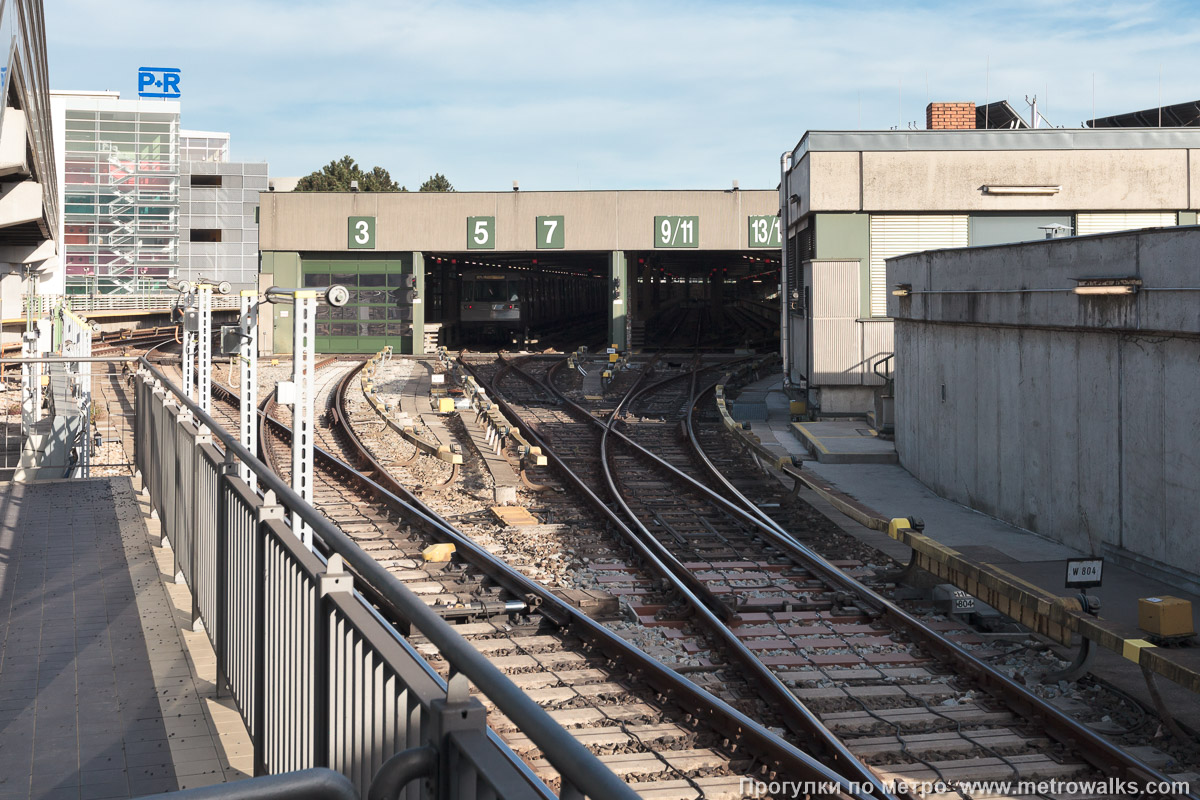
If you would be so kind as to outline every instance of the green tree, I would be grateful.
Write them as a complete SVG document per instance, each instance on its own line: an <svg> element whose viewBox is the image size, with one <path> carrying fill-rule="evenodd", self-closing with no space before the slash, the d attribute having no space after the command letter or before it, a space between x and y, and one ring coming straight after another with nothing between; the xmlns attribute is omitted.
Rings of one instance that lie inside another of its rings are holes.
<svg viewBox="0 0 1200 800"><path fill-rule="evenodd" d="M409 190L394 181L386 169L375 165L369 172L364 172L351 156L347 155L298 180L295 191L334 192L351 191L351 181L357 180L359 191L366 192L405 192Z"/></svg>
<svg viewBox="0 0 1200 800"><path fill-rule="evenodd" d="M447 178L442 173L436 173L421 185L419 189L420 192L455 192L454 188Z"/></svg>

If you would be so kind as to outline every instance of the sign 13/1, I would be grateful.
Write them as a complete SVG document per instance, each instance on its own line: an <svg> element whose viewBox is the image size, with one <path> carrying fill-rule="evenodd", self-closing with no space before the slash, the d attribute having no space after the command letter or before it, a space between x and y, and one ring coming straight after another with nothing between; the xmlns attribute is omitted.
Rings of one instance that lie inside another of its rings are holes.
<svg viewBox="0 0 1200 800"><path fill-rule="evenodd" d="M780 221L778 216L763 215L765 216L748 216L748 243L750 248L779 248L781 244Z"/></svg>
<svg viewBox="0 0 1200 800"><path fill-rule="evenodd" d="M698 248L699 234L699 216L655 216L654 221L655 230L654 243L655 248Z"/></svg>

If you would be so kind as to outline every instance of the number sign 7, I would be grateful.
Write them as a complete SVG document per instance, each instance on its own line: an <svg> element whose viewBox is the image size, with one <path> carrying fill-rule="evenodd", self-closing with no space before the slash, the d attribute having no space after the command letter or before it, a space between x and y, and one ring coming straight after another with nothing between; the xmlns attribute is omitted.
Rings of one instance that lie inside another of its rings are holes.
<svg viewBox="0 0 1200 800"><path fill-rule="evenodd" d="M564 215L554 216L537 216L535 220L535 243L537 249L563 249L565 245L565 232Z"/></svg>

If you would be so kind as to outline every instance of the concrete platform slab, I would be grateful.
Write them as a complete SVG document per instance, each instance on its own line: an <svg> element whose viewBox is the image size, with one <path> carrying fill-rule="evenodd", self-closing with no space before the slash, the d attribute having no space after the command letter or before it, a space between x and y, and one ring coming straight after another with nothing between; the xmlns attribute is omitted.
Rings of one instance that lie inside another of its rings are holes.
<svg viewBox="0 0 1200 800"><path fill-rule="evenodd" d="M248 746L249 740L239 718L217 697L206 634L183 633L181 623L190 627L191 600L185 587L165 584L174 571L170 552L153 547L146 521L149 506L136 495L128 477L0 485L0 697L0 798L96 797L126 798L247 777L253 766L243 755L229 754L219 741L223 735Z"/></svg>
<svg viewBox="0 0 1200 800"><path fill-rule="evenodd" d="M791 428L819 462L834 464L895 464L898 460L894 443L879 438L866 422L861 420L840 420L836 421L802 422L791 423Z"/></svg>

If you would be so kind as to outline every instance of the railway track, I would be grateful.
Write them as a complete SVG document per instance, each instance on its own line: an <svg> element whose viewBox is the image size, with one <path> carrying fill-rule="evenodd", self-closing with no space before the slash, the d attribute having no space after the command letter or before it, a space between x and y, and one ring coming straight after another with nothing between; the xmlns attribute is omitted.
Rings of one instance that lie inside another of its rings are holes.
<svg viewBox="0 0 1200 800"><path fill-rule="evenodd" d="M743 778L825 781L846 785L840 776L775 736L732 707L659 664L592 619L495 557L447 524L414 495L401 498L402 487L374 460L344 421L349 415L322 413L337 407L338 386L344 386L356 365L332 360L318 364L317 462L313 502L347 534L459 628L459 632L497 664L574 735L645 796L656 798L731 798L744 796ZM268 463L283 475L290 470L288 426L272 418L280 411L269 398L262 416L261 448ZM488 724L536 774L552 782L555 774L533 745L492 707ZM237 417L233 392L219 385L214 392L214 416L229 424ZM451 562L426 562L421 554L431 543L454 542L458 552ZM416 636L412 641L445 676L447 665ZM389 484L390 489L365 476L364 471Z"/></svg>
<svg viewBox="0 0 1200 800"><path fill-rule="evenodd" d="M566 372L535 363L526 376L526 388L514 391L494 374L493 393L507 397L510 408L584 484L609 489L593 493L593 505L602 515L618 504L633 534L673 555L680 585L701 585L706 603L778 682L802 702L811 716L793 719L847 773L845 753L880 777L921 783L989 780L1006 781L1118 777L1139 783L1167 779L1147 764L1110 743L991 668L968 651L984 643L963 627L946 620L919 620L886 599L887 583L858 559L828 564L733 486L714 477L696 451L698 422L688 416L696 393L691 375L660 381L623 403L618 416L608 403L596 414L570 401L555 379ZM548 415L546 404L529 401L537 389L555 391L559 402Z"/></svg>
<svg viewBox="0 0 1200 800"><path fill-rule="evenodd" d="M539 409L538 426L543 432L562 431L562 441L579 442L612 427L613 453L606 462L632 517L654 521L644 531L663 534L663 547L682 548L681 539L695 543L685 567L732 611L731 626L772 669L857 758L883 777L925 781L1119 777L1136 781L1166 778L1121 750L1091 740L1088 732L1032 695L1014 701L992 675L981 678L946 655L945 629L929 641L894 626L897 616L882 596L890 586L867 566L848 560L832 573L816 568L805 548L772 535L769 527L797 530L797 507L742 495L758 482L723 483L712 472L744 474L746 465L731 462L714 420L692 402L715 374L676 368L675 380L659 382L621 405L623 421L611 426L617 404L609 399L596 417L550 393L561 382L548 359L530 359L527 372L505 364L475 365L487 382L499 383L515 405ZM541 608L520 617L519 625L497 625L499 607L530 587L477 574L435 575L418 557L427 538L405 525L402 545L397 545L395 509L364 522L365 503L345 500L349 473L338 480L319 479L331 517L353 535L360 524L364 548L397 557L393 569L429 587L430 596L451 598L462 632L506 665L532 694L542 693L549 704L568 703L567 716L580 740L614 760L614 768L631 781L655 777L635 770L662 769L646 790L648 796L697 796L696 775L712 779L702 796L733 796L734 775L789 775L778 759L773 771L757 758L729 759L724 768L686 760L728 733L715 726L707 735L684 715L682 729L697 734L689 741L668 736L633 745L612 743L628 723L612 718L613 704L653 707L660 716L636 720L666 735L672 711L622 695L577 695L575 689L623 683L589 674L598 659L595 640L567 633L561 616ZM355 367L325 365L319 373L328 408L342 406L347 428L331 417L317 424L320 446L380 478L394 478L370 454L382 444L355 443L353 415L336 396ZM717 646L696 660L698 683L754 714L763 704L747 702L745 685L730 692L723 680L733 671ZM643 623L691 634L687 608L634 603ZM694 481L713 484L725 499L721 501L676 476L667 481L655 471L662 466L622 444L621 432L677 467ZM633 574L628 542L605 547L605 537L593 531L595 542L612 554L608 572L614 576ZM521 737L497 719L497 729L535 769L545 768ZM521 571L537 579L535 564L515 546L505 553ZM687 752L671 773L661 761L646 761L650 752ZM564 681L567 652L582 658L578 683ZM582 445L561 463L596 464L595 452ZM959 647L979 647L968 631L939 620L936 628L958 628ZM701 451L722 452L720 466L706 467ZM650 599L668 599L673 591L657 584ZM870 586L845 585L847 569ZM696 773L672 779L690 765ZM378 502L378 492L368 487L364 493ZM750 602L726 599L750 594ZM536 480L554 483L549 472Z"/></svg>

